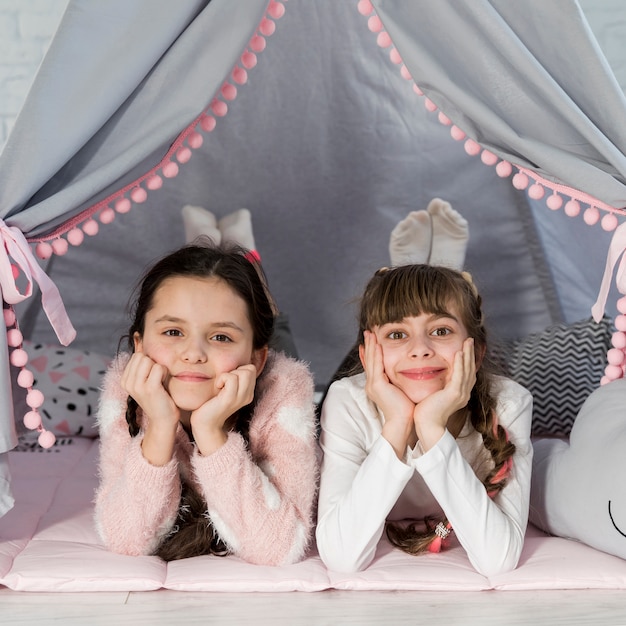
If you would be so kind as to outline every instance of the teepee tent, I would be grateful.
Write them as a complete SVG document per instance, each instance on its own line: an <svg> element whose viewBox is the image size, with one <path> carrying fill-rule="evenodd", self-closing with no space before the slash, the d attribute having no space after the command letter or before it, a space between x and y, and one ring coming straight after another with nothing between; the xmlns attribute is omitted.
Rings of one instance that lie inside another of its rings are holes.
<svg viewBox="0 0 626 626"><path fill-rule="evenodd" d="M0 455L16 445L8 359L20 367L20 352L12 312L15 305L23 334L41 341L68 343L78 346L112 355L124 327L124 307L131 287L145 264L184 242L180 208L187 203L204 206L219 216L245 206L252 212L257 245L279 306L288 314L300 356L311 363L318 384L323 387L355 337L353 303L371 272L388 262L388 234L401 217L439 195L467 218L471 235L466 264L480 287L495 336L515 337L588 314L598 295L613 232L607 279L623 250L619 222L626 205L626 99L578 3L574 0L528 0L521 5L503 0L441 1L365 0L237 0L110 0L105 3L71 0L0 159L0 228L4 241L1 282L7 333L0 350ZM601 297L595 315L602 316Z"/></svg>

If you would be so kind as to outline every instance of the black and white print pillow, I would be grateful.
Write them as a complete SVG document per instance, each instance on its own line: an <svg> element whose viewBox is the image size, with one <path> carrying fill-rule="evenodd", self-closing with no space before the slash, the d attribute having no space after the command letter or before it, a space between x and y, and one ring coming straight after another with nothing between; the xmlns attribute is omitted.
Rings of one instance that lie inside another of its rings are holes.
<svg viewBox="0 0 626 626"><path fill-rule="evenodd" d="M533 395L533 415L532 436L568 436L580 408L591 392L597 388L604 373L607 352L611 347L611 340L614 330L611 318L605 317L598 324L591 318L568 324L560 324L549 327L545 330L499 346L494 352L494 359L502 365L510 377L528 389Z"/></svg>

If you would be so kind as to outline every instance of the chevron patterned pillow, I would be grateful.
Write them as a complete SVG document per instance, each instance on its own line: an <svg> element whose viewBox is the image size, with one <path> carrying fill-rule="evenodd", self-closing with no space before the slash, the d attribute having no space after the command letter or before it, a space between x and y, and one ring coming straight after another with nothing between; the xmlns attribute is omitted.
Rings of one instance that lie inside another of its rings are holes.
<svg viewBox="0 0 626 626"><path fill-rule="evenodd" d="M518 340L507 342L494 350L493 359L503 365L507 374L530 391L534 398L532 436L568 436L580 408L591 392L598 387L606 365L606 354L611 347L611 340L614 329L610 318L604 317L599 324L590 318L569 324L554 325L541 332L532 334Z"/></svg>

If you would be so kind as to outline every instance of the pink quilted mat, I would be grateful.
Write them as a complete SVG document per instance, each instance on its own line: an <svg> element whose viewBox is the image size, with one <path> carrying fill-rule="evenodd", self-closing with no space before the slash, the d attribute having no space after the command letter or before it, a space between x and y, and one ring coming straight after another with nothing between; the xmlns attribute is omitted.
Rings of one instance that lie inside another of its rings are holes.
<svg viewBox="0 0 626 626"><path fill-rule="evenodd" d="M333 588L347 590L449 590L474 591L492 589L507 590L556 589L626 589L626 561L573 541L547 536L533 527L529 528L525 548L519 567L508 574L487 578L475 572L459 545L439 554L411 557L383 545L373 563L366 571L355 574L341 574L328 571L314 552L302 563L286 567L267 567L251 565L233 557L224 558L204 556L165 564L156 557L127 557L108 552L99 541L92 522L98 440L75 437L59 440L49 451L25 442L9 454L16 506L0 520L0 584L14 590L43 592L114 591L142 591L163 588L186 591L251 592L318 591Z"/></svg>

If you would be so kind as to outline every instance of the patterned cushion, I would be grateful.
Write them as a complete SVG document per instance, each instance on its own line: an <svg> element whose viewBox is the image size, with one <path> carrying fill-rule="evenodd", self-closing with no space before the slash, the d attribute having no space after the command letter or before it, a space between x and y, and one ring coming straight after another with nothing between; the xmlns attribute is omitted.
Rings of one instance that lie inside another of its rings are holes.
<svg viewBox="0 0 626 626"><path fill-rule="evenodd" d="M534 401L532 435L537 436L568 436L580 408L592 391L598 387L606 365L606 355L611 346L613 329L611 320L606 317L598 324L591 318L574 323L554 325L543 331L498 347L493 354L494 360L502 365L509 376L525 387L532 393Z"/></svg>
<svg viewBox="0 0 626 626"><path fill-rule="evenodd" d="M88 437L96 437L98 432L95 420L95 413L99 397L101 379L111 359L99 354L65 347L58 345L54 346L24 341L24 347L30 358L26 366L34 375L35 381L32 387L41 391L44 395L44 402L39 411L44 427L58 436L78 435ZM25 390L18 387L14 380L13 389L15 419L20 429L25 429L22 424L23 416L29 409L25 401Z"/></svg>

